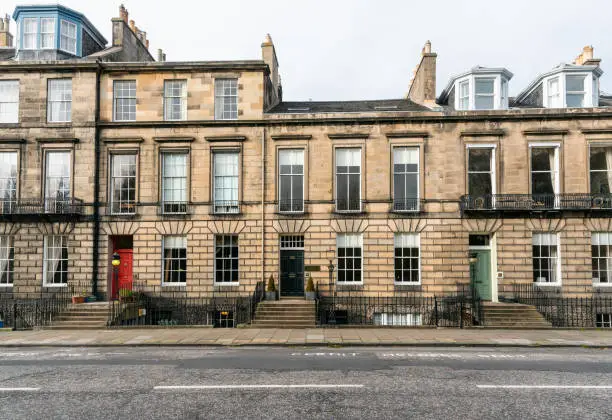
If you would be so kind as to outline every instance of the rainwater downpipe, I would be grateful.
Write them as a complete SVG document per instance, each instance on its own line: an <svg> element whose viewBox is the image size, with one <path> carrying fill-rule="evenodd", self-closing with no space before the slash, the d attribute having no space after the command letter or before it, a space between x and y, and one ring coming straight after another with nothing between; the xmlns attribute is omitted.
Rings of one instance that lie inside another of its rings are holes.
<svg viewBox="0 0 612 420"><path fill-rule="evenodd" d="M261 278L263 282L265 289L265 184L266 186L265 177L266 149L265 147L266 129L265 125L262 132L261 143L262 156L261 161L261 180L262 184L261 189L261 263Z"/></svg>
<svg viewBox="0 0 612 420"><path fill-rule="evenodd" d="M100 119L100 89L102 69L102 64L98 58L97 62L95 88L94 145L94 186L93 219L93 239L92 262L92 275L91 294L96 297L98 290L99 252L100 226L100 153L100 129L99 125Z"/></svg>

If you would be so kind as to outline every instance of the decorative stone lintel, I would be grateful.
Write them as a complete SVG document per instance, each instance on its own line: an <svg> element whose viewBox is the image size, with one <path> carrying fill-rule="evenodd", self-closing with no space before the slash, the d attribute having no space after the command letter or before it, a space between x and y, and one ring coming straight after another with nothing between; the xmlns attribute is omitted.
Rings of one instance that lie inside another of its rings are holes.
<svg viewBox="0 0 612 420"><path fill-rule="evenodd" d="M140 143L144 142L144 138L140 137L119 137L115 138L103 138L101 139L103 143Z"/></svg>
<svg viewBox="0 0 612 420"><path fill-rule="evenodd" d="M0 144L23 144L27 143L27 140L22 138L14 137L0 137Z"/></svg>
<svg viewBox="0 0 612 420"><path fill-rule="evenodd" d="M205 137L206 141L211 142L243 142L247 140L247 137L242 135L224 135L222 136L209 136Z"/></svg>
<svg viewBox="0 0 612 420"><path fill-rule="evenodd" d="M70 138L66 137L68 138L36 138L37 143L78 143L81 141L77 138Z"/></svg>
<svg viewBox="0 0 612 420"><path fill-rule="evenodd" d="M328 134L328 138L332 140L347 139L365 139L369 138L369 134L367 133L335 133L333 134Z"/></svg>
<svg viewBox="0 0 612 420"><path fill-rule="evenodd" d="M388 139L399 138L426 138L430 136L428 132L390 132L385 134Z"/></svg>
<svg viewBox="0 0 612 420"><path fill-rule="evenodd" d="M166 136L164 137L153 137L153 141L160 143L181 142L191 142L195 141L195 137L187 136Z"/></svg>
<svg viewBox="0 0 612 420"><path fill-rule="evenodd" d="M280 134L278 135L272 135L271 138L276 141L285 140L310 140L312 137L312 135L296 134Z"/></svg>

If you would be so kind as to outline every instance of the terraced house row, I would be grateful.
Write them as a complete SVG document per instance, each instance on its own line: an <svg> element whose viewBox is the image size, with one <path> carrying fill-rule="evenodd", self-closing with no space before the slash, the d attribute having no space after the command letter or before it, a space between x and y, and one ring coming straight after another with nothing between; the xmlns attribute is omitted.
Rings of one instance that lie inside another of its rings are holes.
<svg viewBox="0 0 612 420"><path fill-rule="evenodd" d="M559 65L538 76L514 98L508 94L513 74L505 68L475 67L451 79L443 91L436 95L436 55L427 41L404 98L391 100L329 102L288 102L283 99L277 56L270 35L261 44L262 60L211 62L168 62L161 50L154 60L144 31L138 29L123 6L112 22L111 46L82 14L61 6L18 6L13 14L18 30L14 40L7 17L0 28L0 203L0 293L40 294L71 285L110 300L121 288L136 288L142 292L204 297L219 293L250 295L258 282L273 276L282 296L303 296L305 280L310 274L322 294L334 291L387 297L414 291L430 296L454 292L459 284L474 284L483 300L498 301L519 286L535 284L560 296L584 296L612 292L612 98L600 93L599 80L603 73L589 46L570 64ZM113 282L111 260L120 257L119 284ZM332 284L327 270L333 264Z"/></svg>

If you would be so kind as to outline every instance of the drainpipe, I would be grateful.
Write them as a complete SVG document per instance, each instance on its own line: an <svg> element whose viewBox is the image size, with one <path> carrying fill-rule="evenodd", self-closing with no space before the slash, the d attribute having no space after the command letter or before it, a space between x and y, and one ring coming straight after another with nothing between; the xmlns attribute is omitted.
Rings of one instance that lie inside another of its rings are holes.
<svg viewBox="0 0 612 420"><path fill-rule="evenodd" d="M261 189L261 253L261 278L264 283L265 288L265 183L265 174L266 152L265 144L266 130L265 125L262 132L261 143L262 156L261 163L261 180L262 184Z"/></svg>
<svg viewBox="0 0 612 420"><path fill-rule="evenodd" d="M93 269L91 291L93 296L97 296L98 275L99 267L99 249L100 227L100 216L99 212L100 204L99 200L100 190L100 129L99 125L100 117L100 84L102 65L98 58L97 62L95 96L95 123L94 146L94 192L93 215L94 226L93 227L93 238L92 265Z"/></svg>

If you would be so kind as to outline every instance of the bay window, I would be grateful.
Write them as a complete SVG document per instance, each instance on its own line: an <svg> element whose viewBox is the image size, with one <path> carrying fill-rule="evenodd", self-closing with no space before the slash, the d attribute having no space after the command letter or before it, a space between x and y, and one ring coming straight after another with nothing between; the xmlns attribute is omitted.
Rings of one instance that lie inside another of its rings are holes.
<svg viewBox="0 0 612 420"><path fill-rule="evenodd" d="M65 20L61 20L60 29L60 49L61 49L72 54L77 54L77 26L73 23Z"/></svg>
<svg viewBox="0 0 612 420"><path fill-rule="evenodd" d="M41 49L56 49L55 40L55 33L56 29L55 24L55 18L41 18L40 22L41 26Z"/></svg>

